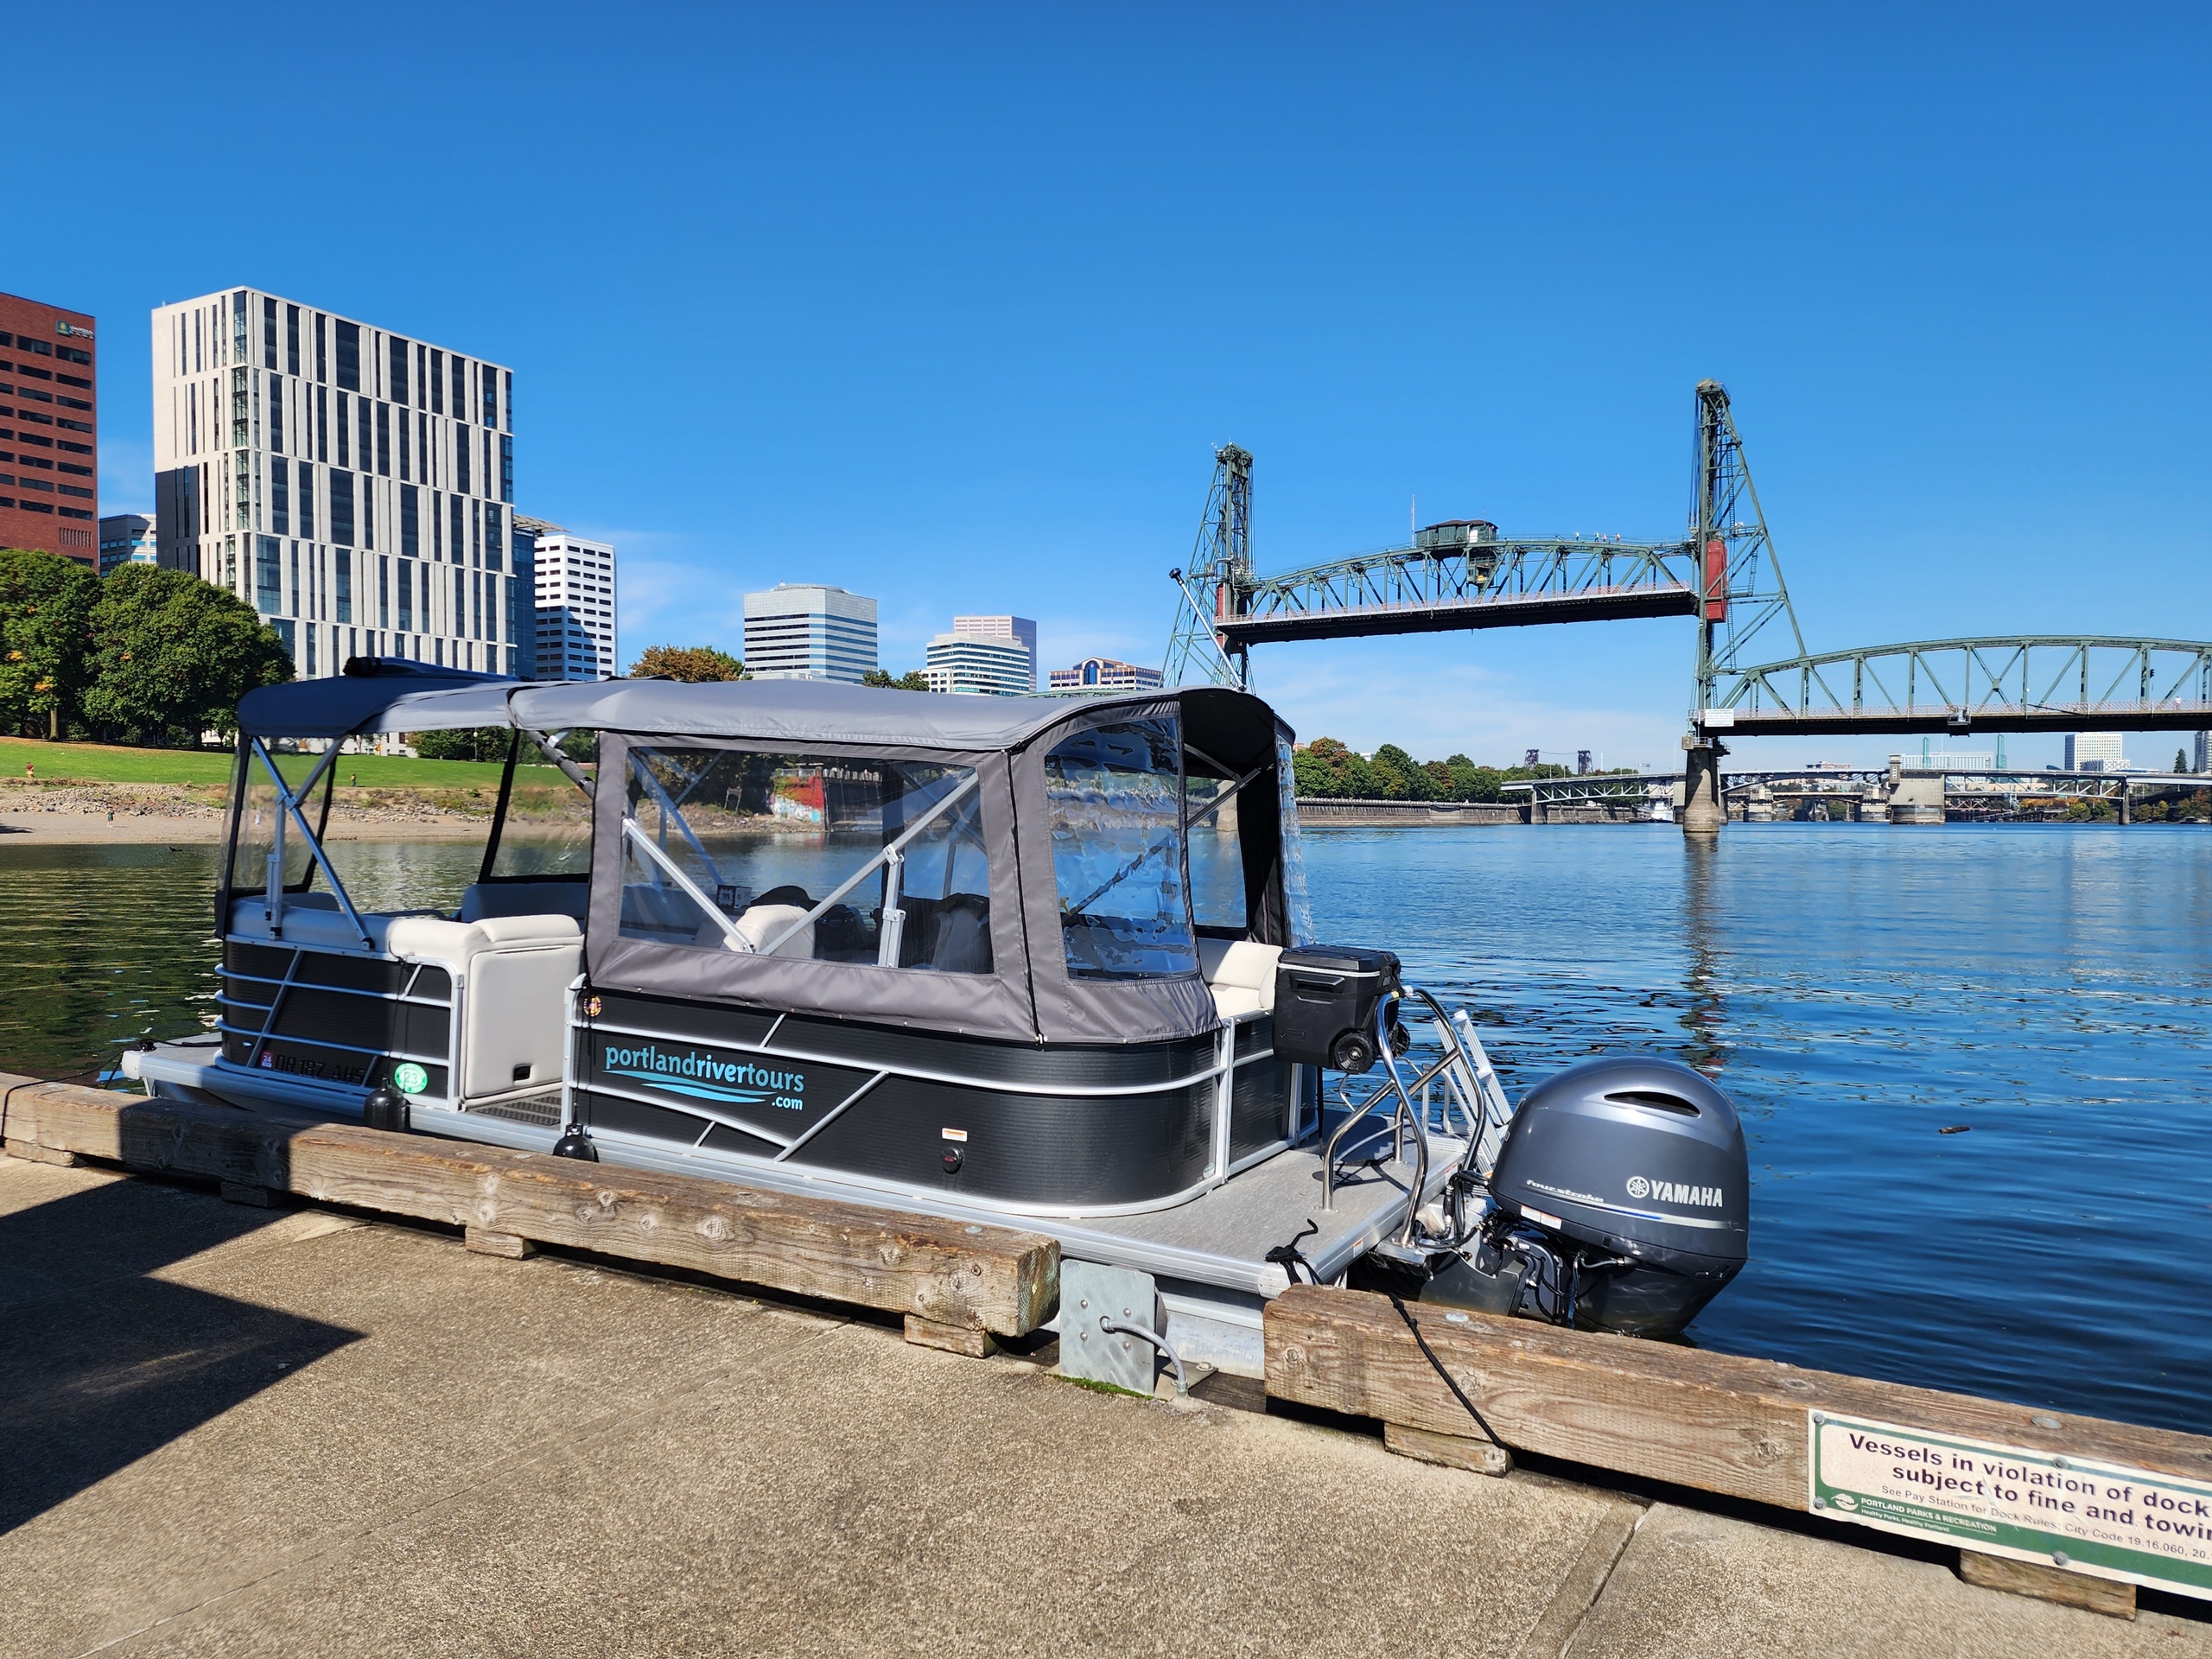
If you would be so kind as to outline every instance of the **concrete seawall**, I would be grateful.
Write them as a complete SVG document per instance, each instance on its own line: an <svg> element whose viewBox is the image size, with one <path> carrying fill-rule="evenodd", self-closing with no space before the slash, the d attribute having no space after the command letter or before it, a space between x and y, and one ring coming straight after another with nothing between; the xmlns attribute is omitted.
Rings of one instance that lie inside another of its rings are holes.
<svg viewBox="0 0 2212 1659"><path fill-rule="evenodd" d="M1530 810L1526 804L1515 802L1440 803L1408 801L1300 798L1297 804L1302 827L1449 827L1525 823L1530 821ZM1591 805L1547 808L1545 821L1553 823L1596 823L1643 822L1643 815L1631 809Z"/></svg>

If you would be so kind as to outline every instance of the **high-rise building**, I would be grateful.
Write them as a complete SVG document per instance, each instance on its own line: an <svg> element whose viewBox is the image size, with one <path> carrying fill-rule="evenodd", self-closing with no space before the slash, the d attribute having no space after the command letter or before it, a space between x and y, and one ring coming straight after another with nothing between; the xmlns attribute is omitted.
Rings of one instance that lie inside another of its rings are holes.
<svg viewBox="0 0 2212 1659"><path fill-rule="evenodd" d="M2063 771L2116 772L2126 770L2127 764L2124 755L2124 737L2120 733L2079 733L2065 737Z"/></svg>
<svg viewBox="0 0 2212 1659"><path fill-rule="evenodd" d="M593 541L543 521L518 518L518 542L526 535L531 542L536 597L534 675L543 679L588 679L613 677L620 672L616 623L616 553L612 544Z"/></svg>
<svg viewBox="0 0 2212 1659"><path fill-rule="evenodd" d="M151 564L158 563L156 529L154 518L143 514L128 513L99 518L99 571L103 577L125 563L135 563Z"/></svg>
<svg viewBox="0 0 2212 1659"><path fill-rule="evenodd" d="M396 656L472 671L513 674L521 667L518 621L533 612L511 567L508 523L513 494L512 373L503 366L243 287L156 308L151 317L157 531L161 563L194 572L252 604L286 641L302 677L335 674L350 656Z"/></svg>
<svg viewBox="0 0 2212 1659"><path fill-rule="evenodd" d="M2195 734L2191 770L2198 774L2212 772L2212 732L2201 731Z"/></svg>
<svg viewBox="0 0 2212 1659"><path fill-rule="evenodd" d="M933 692L1014 696L1033 695L1036 690L1036 624L1031 620L1009 615L955 617L951 632L934 637L926 647L925 675Z"/></svg>
<svg viewBox="0 0 2212 1659"><path fill-rule="evenodd" d="M1050 692L1060 696L1086 696L1159 689L1163 683L1163 671L1101 657L1090 657L1067 669L1052 671L1049 678Z"/></svg>
<svg viewBox="0 0 2212 1659"><path fill-rule="evenodd" d="M92 315L0 293L0 546L49 551L98 566L98 449L93 319Z"/></svg>
<svg viewBox="0 0 2212 1659"><path fill-rule="evenodd" d="M877 601L836 587L817 584L779 583L773 589L747 594L743 599L746 667L752 677L825 679L855 683L878 667Z"/></svg>

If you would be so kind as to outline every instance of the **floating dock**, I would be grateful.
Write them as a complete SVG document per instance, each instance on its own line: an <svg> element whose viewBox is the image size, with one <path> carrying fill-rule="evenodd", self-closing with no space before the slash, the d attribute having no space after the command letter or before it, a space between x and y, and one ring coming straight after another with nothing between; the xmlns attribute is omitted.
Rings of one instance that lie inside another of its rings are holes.
<svg viewBox="0 0 2212 1659"><path fill-rule="evenodd" d="M1300 1284L1270 1300L1264 1313L1265 1399L1379 1426L1389 1449L1425 1463L1503 1473L1516 1456L1574 1466L1583 1478L1700 1493L1857 1528L1873 1523L1841 1476L1821 1466L1827 1430L1892 1436L1884 1452L1935 1444L1998 1449L2045 1471L2053 1493L2119 1469L2178 1494L2212 1483L2212 1440L1698 1351ZM0 1134L10 1155L50 1165L100 1164L199 1178L238 1204L269 1206L281 1198L453 1228L475 1253L522 1258L542 1246L656 1266L896 1319L909 1342L982 1358L1001 1344L1047 1363L1061 1268L1058 1244L1043 1235L458 1143L0 1076ZM1962 1548L1959 1573L1968 1581L2107 1614L2134 1616L2137 1581L2191 1596L2182 1569L2130 1574L2088 1551L2043 1561L1992 1531L1990 1548ZM1025 1466L1005 1478L1050 1480L1054 1458L1047 1443L1030 1438ZM916 1440L971 1433L974 1425L915 1421ZM1341 1516L1310 1515L1313 1546L1340 1535ZM2188 1526L2186 1502L2162 1497L2171 1526ZM2182 1620L2176 1634L2212 1639L2212 1627ZM372 1415L388 1403L364 1398L357 1409ZM1200 1399L1236 1396L1200 1384ZM1602 1562L1610 1574L1625 1535Z"/></svg>

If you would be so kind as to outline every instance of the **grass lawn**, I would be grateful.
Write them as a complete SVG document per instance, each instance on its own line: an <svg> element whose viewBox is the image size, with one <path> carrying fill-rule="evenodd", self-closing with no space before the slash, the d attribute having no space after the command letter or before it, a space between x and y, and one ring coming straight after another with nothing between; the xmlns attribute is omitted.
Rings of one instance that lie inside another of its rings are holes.
<svg viewBox="0 0 2212 1659"><path fill-rule="evenodd" d="M0 776L20 779L28 762L39 780L80 782L167 784L221 787L228 783L233 763L232 755L206 751L162 750L0 737ZM497 789L502 770L499 764L370 755L341 755L335 764L338 785L372 788L437 790ZM280 765L288 779L296 782L312 769L319 755L280 756ZM555 778L558 775L549 766L532 777Z"/></svg>

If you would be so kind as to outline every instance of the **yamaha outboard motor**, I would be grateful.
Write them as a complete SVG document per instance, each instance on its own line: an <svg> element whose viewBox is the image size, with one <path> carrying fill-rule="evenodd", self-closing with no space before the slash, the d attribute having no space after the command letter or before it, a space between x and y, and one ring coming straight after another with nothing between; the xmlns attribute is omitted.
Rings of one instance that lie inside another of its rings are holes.
<svg viewBox="0 0 2212 1659"><path fill-rule="evenodd" d="M1741 1270L1748 1251L1748 1160L1740 1123L1726 1095L1694 1070L1673 1061L1624 1056L1593 1060L1557 1074L1532 1090L1513 1114L1489 1185L1496 1205L1467 1258L1436 1280L1431 1297L1452 1300L1458 1287L1479 1305L1586 1328L1655 1337L1678 1333ZM1514 1281L1510 1306L1501 1306L1502 1279Z"/></svg>

